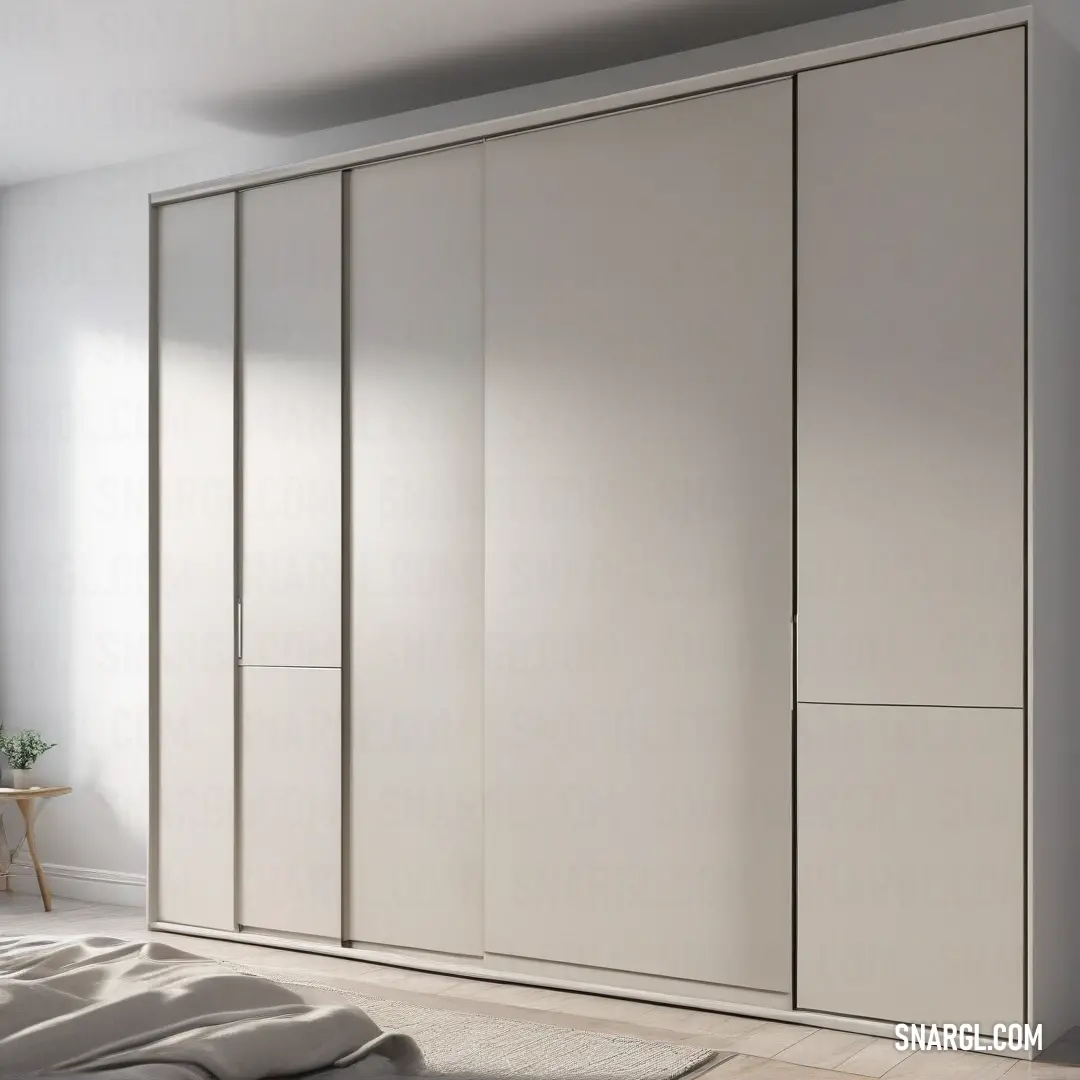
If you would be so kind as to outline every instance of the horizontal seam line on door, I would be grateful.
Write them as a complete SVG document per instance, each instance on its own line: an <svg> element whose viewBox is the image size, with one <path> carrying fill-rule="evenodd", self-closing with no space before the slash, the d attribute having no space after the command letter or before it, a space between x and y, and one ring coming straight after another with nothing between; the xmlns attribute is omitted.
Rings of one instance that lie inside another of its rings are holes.
<svg viewBox="0 0 1080 1080"><path fill-rule="evenodd" d="M238 666L249 668L278 669L305 670L326 670L337 671L342 670L341 665L327 666L329 665L291 665L281 664L277 665L267 664L253 664L240 661Z"/></svg>
<svg viewBox="0 0 1080 1080"><path fill-rule="evenodd" d="M870 702L802 700L798 700L796 705L815 705L835 707L880 708L914 708L937 709L992 710L1015 711L1023 711L1024 706L988 705L965 705L922 703Z"/></svg>

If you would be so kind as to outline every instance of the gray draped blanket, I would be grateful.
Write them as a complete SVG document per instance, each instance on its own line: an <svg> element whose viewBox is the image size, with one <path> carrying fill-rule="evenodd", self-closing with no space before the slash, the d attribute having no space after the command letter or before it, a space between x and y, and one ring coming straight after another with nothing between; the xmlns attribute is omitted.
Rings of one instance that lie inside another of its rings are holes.
<svg viewBox="0 0 1080 1080"><path fill-rule="evenodd" d="M165 945L88 936L69 938L0 938L0 1079L51 1074L76 1075L92 1073L97 1080L253 1080L300 1076L332 1080L421 1073L422 1059L416 1044L408 1036L383 1033L361 1010L351 1006L310 1005L291 990L261 977L237 973L224 966Z"/></svg>

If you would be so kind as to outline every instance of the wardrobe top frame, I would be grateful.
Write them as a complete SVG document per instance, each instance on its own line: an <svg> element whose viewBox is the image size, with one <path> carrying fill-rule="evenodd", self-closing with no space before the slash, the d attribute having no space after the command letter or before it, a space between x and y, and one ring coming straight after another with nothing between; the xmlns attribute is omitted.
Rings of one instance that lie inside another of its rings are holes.
<svg viewBox="0 0 1080 1080"><path fill-rule="evenodd" d="M253 188L312 175L335 172L590 119L793 77L800 72L1031 24L1031 6L1001 6L1000 0L958 0L956 14L942 22L931 0L910 0L906 3L870 9L700 49L548 83L495 93L453 104L455 109L476 113L476 121L453 127L439 127L434 120L442 106L399 115L401 127L430 127L424 132L310 160L150 193L151 207ZM548 98L548 105L520 111L521 97Z"/></svg>

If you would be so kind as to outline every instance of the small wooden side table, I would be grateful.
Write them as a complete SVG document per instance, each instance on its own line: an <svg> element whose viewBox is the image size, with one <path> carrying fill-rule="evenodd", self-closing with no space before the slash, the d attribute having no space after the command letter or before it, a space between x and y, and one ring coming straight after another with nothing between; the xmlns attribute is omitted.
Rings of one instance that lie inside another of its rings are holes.
<svg viewBox="0 0 1080 1080"><path fill-rule="evenodd" d="M72 787L37 787L24 789L0 788L0 892L9 889L9 878L13 862L22 841L12 850L9 846L3 821L3 813L9 803L15 802L24 821L25 831L24 836L33 864L45 911L52 911L52 895L38 853L34 828L34 824L39 808L39 801L71 793Z"/></svg>

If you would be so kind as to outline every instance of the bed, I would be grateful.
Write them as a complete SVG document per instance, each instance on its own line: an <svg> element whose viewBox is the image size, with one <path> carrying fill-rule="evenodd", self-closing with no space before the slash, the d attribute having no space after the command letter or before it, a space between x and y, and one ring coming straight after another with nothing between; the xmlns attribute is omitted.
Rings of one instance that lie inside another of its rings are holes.
<svg viewBox="0 0 1080 1080"><path fill-rule="evenodd" d="M383 1032L362 1010L348 1005L309 1004L291 988L157 942L136 942L95 936L61 938L32 937L0 938L0 1079L91 1076L96 1080L265 1080L298 1076L310 1080L360 1080L367 1077L416 1076L424 1071L420 1050L409 1036Z"/></svg>

